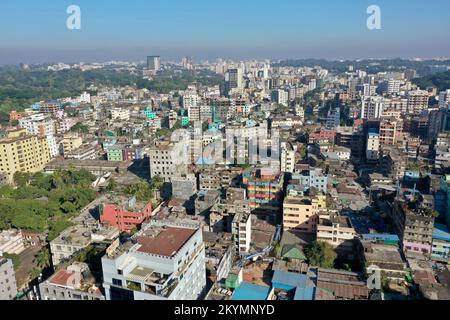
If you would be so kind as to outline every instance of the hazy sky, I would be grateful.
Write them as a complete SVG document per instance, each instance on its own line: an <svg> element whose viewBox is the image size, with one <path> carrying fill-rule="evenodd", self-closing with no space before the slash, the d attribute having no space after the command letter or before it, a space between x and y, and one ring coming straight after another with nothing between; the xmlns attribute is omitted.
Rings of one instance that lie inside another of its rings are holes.
<svg viewBox="0 0 450 320"><path fill-rule="evenodd" d="M146 55L161 55L163 60L178 59L184 55L193 56L196 60L220 57L229 58L330 58L435 57L450 57L450 1L444 0L215 0L1 0L0 13L0 64L16 63L99 61L114 60L144 60ZM382 30L369 31L366 26L367 7L373 4L381 6ZM66 29L67 7L73 4L81 7L81 30L70 30Z"/></svg>

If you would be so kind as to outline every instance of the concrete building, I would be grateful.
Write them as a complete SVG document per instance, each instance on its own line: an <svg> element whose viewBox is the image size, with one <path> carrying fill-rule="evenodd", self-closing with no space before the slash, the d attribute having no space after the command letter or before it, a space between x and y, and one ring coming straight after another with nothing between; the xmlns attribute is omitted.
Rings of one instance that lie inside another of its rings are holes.
<svg viewBox="0 0 450 320"><path fill-rule="evenodd" d="M391 218L399 237L402 242L402 246L406 256L410 257L429 258L432 251L433 236L435 219L432 209L423 206L420 202L403 195L396 198L391 215Z"/></svg>
<svg viewBox="0 0 450 320"><path fill-rule="evenodd" d="M423 111L428 109L429 95L427 91L419 90L415 90L417 91L412 91L408 92L407 96L408 102L408 114L417 115L421 113Z"/></svg>
<svg viewBox="0 0 450 320"><path fill-rule="evenodd" d="M256 213L261 213L261 215L268 214L276 214L281 211L283 203L283 190L284 176L277 171L270 169L255 169L257 170L248 171L243 173L243 183L247 186L248 198L250 201L250 208Z"/></svg>
<svg viewBox="0 0 450 320"><path fill-rule="evenodd" d="M148 56L147 59L147 70L155 72L157 72L161 70L161 57L159 56Z"/></svg>
<svg viewBox="0 0 450 320"><path fill-rule="evenodd" d="M372 131L373 132L369 132L367 140L366 155L366 160L369 162L376 162L379 160L380 156L380 134Z"/></svg>
<svg viewBox="0 0 450 320"><path fill-rule="evenodd" d="M383 145L396 145L397 142L400 134L402 133L402 127L403 123L400 121L393 119L382 118L380 124L380 144Z"/></svg>
<svg viewBox="0 0 450 320"><path fill-rule="evenodd" d="M318 191L326 194L328 189L328 177L324 173L322 169L318 168L308 170L304 170L298 173L294 173L292 176L292 181L297 181L299 185L303 185L307 189L314 188Z"/></svg>
<svg viewBox="0 0 450 320"><path fill-rule="evenodd" d="M146 219L152 215L152 206L150 202L141 201L137 201L135 197L127 199L116 199L115 203L111 204L111 203L100 205L100 223L116 228L121 232L128 232L140 226L144 221Z"/></svg>
<svg viewBox="0 0 450 320"><path fill-rule="evenodd" d="M337 214L331 214L327 217L320 217L317 227L317 240L329 243L332 246L340 253L347 255L352 254L354 245L354 240L357 234L352 224L350 219L347 217L340 216Z"/></svg>
<svg viewBox="0 0 450 320"><path fill-rule="evenodd" d="M33 135L29 135L25 129L22 129L8 132L6 138L0 139L0 173L4 173L7 177L7 182L12 184L14 173L21 172L35 173L43 170L45 166L50 160L50 153L47 139L44 137L40 137Z"/></svg>
<svg viewBox="0 0 450 320"><path fill-rule="evenodd" d="M14 269L13 265L12 260L4 258L0 251L0 300L13 300L16 296L18 292L17 290L17 286L16 282Z"/></svg>
<svg viewBox="0 0 450 320"><path fill-rule="evenodd" d="M62 269L58 271L45 281L39 284L39 289L41 296L41 300L57 300L70 301L105 300L105 298L96 284L95 279L91 273L87 264L76 262L65 269Z"/></svg>
<svg viewBox="0 0 450 320"><path fill-rule="evenodd" d="M56 130L55 121L50 118L50 117L43 114L34 114L27 117L21 118L19 121L19 127L26 129L29 134L34 135L41 137L45 137L47 139L49 148L50 156L55 157L59 152L55 136Z"/></svg>
<svg viewBox="0 0 450 320"><path fill-rule="evenodd" d="M376 97L371 96L373 97L363 97L362 102L361 120L362 119L371 120L380 119L383 114L384 105L384 101L383 97L375 96Z"/></svg>
<svg viewBox="0 0 450 320"><path fill-rule="evenodd" d="M83 142L83 140L81 137L72 135L65 135L61 141L60 142L60 154L65 155L81 147Z"/></svg>
<svg viewBox="0 0 450 320"><path fill-rule="evenodd" d="M160 176L167 182L171 182L172 178L179 177L187 174L187 165L189 162L189 153L188 151L189 143L183 141L175 142L163 141L157 143L151 147L149 152L151 177Z"/></svg>
<svg viewBox="0 0 450 320"><path fill-rule="evenodd" d="M319 220L319 211L326 208L326 197L320 195L316 197L289 197L284 200L283 209L283 225L284 231L297 231L309 233L316 233Z"/></svg>
<svg viewBox="0 0 450 320"><path fill-rule="evenodd" d="M249 253L250 249L252 225L252 217L250 212L250 208L246 202L245 205L240 207L240 209L235 215L232 222L232 231L233 237L238 254L244 254Z"/></svg>
<svg viewBox="0 0 450 320"><path fill-rule="evenodd" d="M112 108L111 111L111 116L112 120L127 121L129 121L130 117L130 110L125 108Z"/></svg>
<svg viewBox="0 0 450 320"><path fill-rule="evenodd" d="M19 230L12 229L10 230L5 230L0 232L0 253L15 254L17 255L21 253L25 250L24 242L22 232Z"/></svg>
<svg viewBox="0 0 450 320"><path fill-rule="evenodd" d="M80 146L80 147L69 152L65 153L65 159L72 160L79 160L83 161L90 160L95 160L97 157L97 152L94 146L93 146L89 144L87 144Z"/></svg>
<svg viewBox="0 0 450 320"><path fill-rule="evenodd" d="M295 168L296 159L295 158L297 147L292 145L290 142L282 142L281 145L281 172L288 173L293 173Z"/></svg>
<svg viewBox="0 0 450 320"><path fill-rule="evenodd" d="M104 278L104 286L107 300L194 300L198 299L206 284L205 253L202 231L197 225L180 222L176 223L163 220L155 220L147 224L131 241L121 244L117 242L107 249L107 254L102 259L102 266Z"/></svg>
<svg viewBox="0 0 450 320"><path fill-rule="evenodd" d="M176 177L172 179L172 197L183 200L190 200L197 192L197 177L193 174L189 174L183 177Z"/></svg>

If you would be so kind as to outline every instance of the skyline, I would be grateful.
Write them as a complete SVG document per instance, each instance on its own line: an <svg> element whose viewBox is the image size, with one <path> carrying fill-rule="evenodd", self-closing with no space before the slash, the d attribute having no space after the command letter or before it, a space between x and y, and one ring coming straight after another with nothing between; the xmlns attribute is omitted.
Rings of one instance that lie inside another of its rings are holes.
<svg viewBox="0 0 450 320"><path fill-rule="evenodd" d="M320 58L329 59L394 58L433 58L450 56L450 43L444 41L450 29L450 21L446 18L450 3L444 0L433 1L433 6L418 0L380 1L356 0L340 1L320 0L313 3L305 1L283 0L276 2L250 0L243 3L233 0L223 3L201 0L191 3L175 0L161 2L136 0L124 7L122 2L97 1L93 3L85 0L43 1L18 0L4 4L0 17L0 28L8 31L0 34L0 64L67 62L98 62L114 60L141 61L148 55L154 54L162 56L164 60L178 60L183 56L191 56L198 60L219 58L234 59L283 59ZM81 30L70 30L66 29L67 7L73 4L81 7ZM368 5L380 5L382 30L368 30L366 25Z"/></svg>

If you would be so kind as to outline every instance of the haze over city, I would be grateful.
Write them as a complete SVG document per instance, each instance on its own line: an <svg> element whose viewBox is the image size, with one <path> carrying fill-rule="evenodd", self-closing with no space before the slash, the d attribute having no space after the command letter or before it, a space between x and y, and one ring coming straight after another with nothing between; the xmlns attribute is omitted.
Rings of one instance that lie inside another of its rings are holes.
<svg viewBox="0 0 450 320"><path fill-rule="evenodd" d="M1 3L0 20L0 64L56 62L98 62L114 60L140 61L147 52L157 52L167 60L176 60L186 55L201 59L227 58L236 59L264 58L275 59L300 58L353 59L362 58L411 58L418 57L427 58L446 57L450 55L450 44L447 40L450 23L447 14L450 8L450 2L443 0L437 0L431 5L427 2L418 0L380 1L359 0L339 1L324 0L314 1L282 0L278 1L258 0L241 1L233 0L224 2L203 0L195 1L170 0L166 1L128 1L125 6L123 1L90 1L84 0L44 1L18 0ZM381 8L382 30L371 30L366 28L367 6L377 4ZM68 30L65 24L67 17L66 8L73 3L81 8L81 30Z"/></svg>

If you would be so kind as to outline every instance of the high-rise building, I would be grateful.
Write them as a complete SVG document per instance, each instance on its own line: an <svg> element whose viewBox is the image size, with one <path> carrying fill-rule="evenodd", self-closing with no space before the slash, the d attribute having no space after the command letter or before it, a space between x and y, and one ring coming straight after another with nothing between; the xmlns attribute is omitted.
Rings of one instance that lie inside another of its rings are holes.
<svg viewBox="0 0 450 320"><path fill-rule="evenodd" d="M19 120L19 127L26 129L29 134L36 135L42 137L46 137L49 146L50 156L55 157L58 153L58 147L55 136L56 131L55 122L50 117L43 114L34 114L27 117L24 117Z"/></svg>
<svg viewBox="0 0 450 320"><path fill-rule="evenodd" d="M450 89L448 89L448 90L440 92L439 97L439 107L442 108L447 108L450 104Z"/></svg>
<svg viewBox="0 0 450 320"><path fill-rule="evenodd" d="M102 259L102 265L106 300L194 300L198 299L206 284L206 272L205 249L202 229L191 220L187 221L151 220L148 224L143 225L142 230L126 243L121 244L117 242L107 249L107 253Z"/></svg>
<svg viewBox="0 0 450 320"><path fill-rule="evenodd" d="M394 145L398 142L397 141L399 135L402 131L402 122L399 120L393 119L383 118L380 123L380 144L383 145Z"/></svg>
<svg viewBox="0 0 450 320"><path fill-rule="evenodd" d="M427 91L419 90L414 91L408 92L407 96L408 102L408 113L417 115L421 113L422 111L427 110L428 106L429 99L429 95Z"/></svg>
<svg viewBox="0 0 450 320"><path fill-rule="evenodd" d="M233 68L235 69L228 69L228 70L225 75L226 86L225 90L228 94L234 89L243 89L244 87L244 82L242 69L238 68Z"/></svg>
<svg viewBox="0 0 450 320"><path fill-rule="evenodd" d="M362 100L362 106L361 117L362 119L371 120L378 119L382 117L384 106L384 101L383 97L375 96L377 97L363 97Z"/></svg>
<svg viewBox="0 0 450 320"><path fill-rule="evenodd" d="M150 72L151 71L157 72L161 70L161 60L160 56L148 56L147 59L147 68Z"/></svg>
<svg viewBox="0 0 450 320"><path fill-rule="evenodd" d="M6 174L8 183L12 183L15 172L22 172L35 173L43 170L45 166L50 160L50 154L47 138L28 134L26 129L19 129L21 130L10 131L6 138L0 139L0 173Z"/></svg>
<svg viewBox="0 0 450 320"><path fill-rule="evenodd" d="M158 142L150 148L149 154L150 160L150 164L151 178L158 176L162 177L166 182L170 182L173 177L180 177L185 174L187 174L187 164L190 163L189 154L189 140L190 136L186 136L184 140L177 142L172 142L166 141Z"/></svg>
<svg viewBox="0 0 450 320"><path fill-rule="evenodd" d="M366 158L368 162L375 162L379 160L380 156L380 134L376 132L372 131L370 131L368 135L366 153Z"/></svg>

